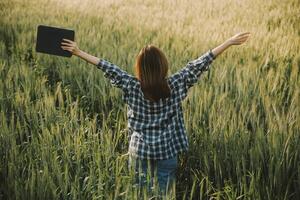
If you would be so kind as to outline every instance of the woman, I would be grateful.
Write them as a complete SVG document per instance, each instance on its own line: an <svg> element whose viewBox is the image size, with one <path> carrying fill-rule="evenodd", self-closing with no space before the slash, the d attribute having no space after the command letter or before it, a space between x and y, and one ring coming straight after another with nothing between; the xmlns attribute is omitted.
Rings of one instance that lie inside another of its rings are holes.
<svg viewBox="0 0 300 200"><path fill-rule="evenodd" d="M213 49L208 51L197 59L190 62L183 68L171 76L167 78L168 68L168 62L162 51L153 45L148 45L141 49L136 59L135 68L135 77L122 70L117 66L107 61L89 54L79 49L76 43L63 38L62 49L69 51L73 54L96 66L104 72L104 76L110 80L112 85L123 90L123 99L128 106L128 128L131 132L129 151L129 166L133 166L137 174L136 181L140 186L144 186L146 182L146 175L149 167L149 172L151 172L151 183L153 183L153 177L157 177L160 191L165 193L175 186L175 175L177 164L177 155L181 152L188 150L188 143L184 123L181 103L187 95L188 89L196 83L202 73L208 70L210 65L214 59L226 49L233 45L239 45L245 42L250 34L250 32L239 33L228 39L225 42ZM153 176L155 171L157 176Z"/></svg>

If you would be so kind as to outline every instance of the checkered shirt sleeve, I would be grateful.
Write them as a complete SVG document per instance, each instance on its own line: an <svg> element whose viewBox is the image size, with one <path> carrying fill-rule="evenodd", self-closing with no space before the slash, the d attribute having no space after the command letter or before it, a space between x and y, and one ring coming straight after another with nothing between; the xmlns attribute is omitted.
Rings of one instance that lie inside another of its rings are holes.
<svg viewBox="0 0 300 200"><path fill-rule="evenodd" d="M190 88L197 83L198 79L199 80L202 73L209 70L211 64L215 58L214 55L211 50L210 50L205 53L196 59L189 62L188 63L185 67L181 69L177 72L172 75L171 78L175 82L180 86L179 89L179 97L182 101L187 95L187 93L189 89Z"/></svg>
<svg viewBox="0 0 300 200"><path fill-rule="evenodd" d="M182 69L178 72L181 77L185 88L187 89L191 87L198 81L201 74L209 69L210 65L214 59L214 56L210 49L209 51L204 54L195 60L188 62L188 64Z"/></svg>
<svg viewBox="0 0 300 200"><path fill-rule="evenodd" d="M126 91L128 88L128 84L132 78L132 76L125 71L121 69L117 65L110 63L110 62L103 59L100 59L100 60L97 65L96 65L98 69L101 69L104 73L104 77L109 79L112 86L122 89L124 91Z"/></svg>

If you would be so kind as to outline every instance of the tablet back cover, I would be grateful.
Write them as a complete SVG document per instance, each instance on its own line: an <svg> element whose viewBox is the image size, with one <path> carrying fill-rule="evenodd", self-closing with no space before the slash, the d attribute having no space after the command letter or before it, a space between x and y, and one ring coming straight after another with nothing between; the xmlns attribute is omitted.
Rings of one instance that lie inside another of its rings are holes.
<svg viewBox="0 0 300 200"><path fill-rule="evenodd" d="M65 38L74 41L74 38L75 34L73 30L66 29L54 27L47 26L43 25L39 25L38 28L37 32L36 51L39 52L44 53L61 56L67 57L71 57L72 53L68 51L61 48L61 43L63 38Z"/></svg>

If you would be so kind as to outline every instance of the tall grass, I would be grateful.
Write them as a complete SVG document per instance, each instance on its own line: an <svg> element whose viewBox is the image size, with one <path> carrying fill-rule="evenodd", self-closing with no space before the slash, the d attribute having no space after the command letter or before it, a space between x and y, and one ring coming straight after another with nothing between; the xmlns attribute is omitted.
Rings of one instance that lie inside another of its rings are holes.
<svg viewBox="0 0 300 200"><path fill-rule="evenodd" d="M190 147L188 153L180 155L177 177L176 199L300 199L300 88L300 34L299 21L300 6L297 0L271 1L248 0L210 1L144 1L132 0L128 1L110 0L99 1L17 0L1 0L0 5L0 134L0 199L138 199L137 192L132 183L132 172L127 168L128 160L127 154L129 139L127 128L126 108L122 100L122 93L105 80L101 71L77 58L67 59L34 52L37 24L43 24L76 29L75 39L81 48L94 55L105 58L132 74L135 56L144 45L152 43L161 48L169 58L171 75L188 62L221 42L238 31L251 31L251 38L244 45L231 48L215 60L210 71L202 76L198 84L192 88L183 106ZM151 196L144 191L145 199Z"/></svg>

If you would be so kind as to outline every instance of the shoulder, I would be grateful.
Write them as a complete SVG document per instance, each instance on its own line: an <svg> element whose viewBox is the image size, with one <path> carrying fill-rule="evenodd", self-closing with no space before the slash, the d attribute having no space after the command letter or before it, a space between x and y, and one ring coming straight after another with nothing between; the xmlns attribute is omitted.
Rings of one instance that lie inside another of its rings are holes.
<svg viewBox="0 0 300 200"><path fill-rule="evenodd" d="M128 74L127 78L126 79L127 83L127 87L129 91L136 90L139 86L140 88L140 83L139 81L134 75Z"/></svg>
<svg viewBox="0 0 300 200"><path fill-rule="evenodd" d="M129 74L128 76L128 80L130 81L131 86L135 86L139 85L139 80L133 75Z"/></svg>
<svg viewBox="0 0 300 200"><path fill-rule="evenodd" d="M171 88L175 88L179 86L182 81L182 75L178 72L176 73L175 73L168 77L168 81L169 85Z"/></svg>

